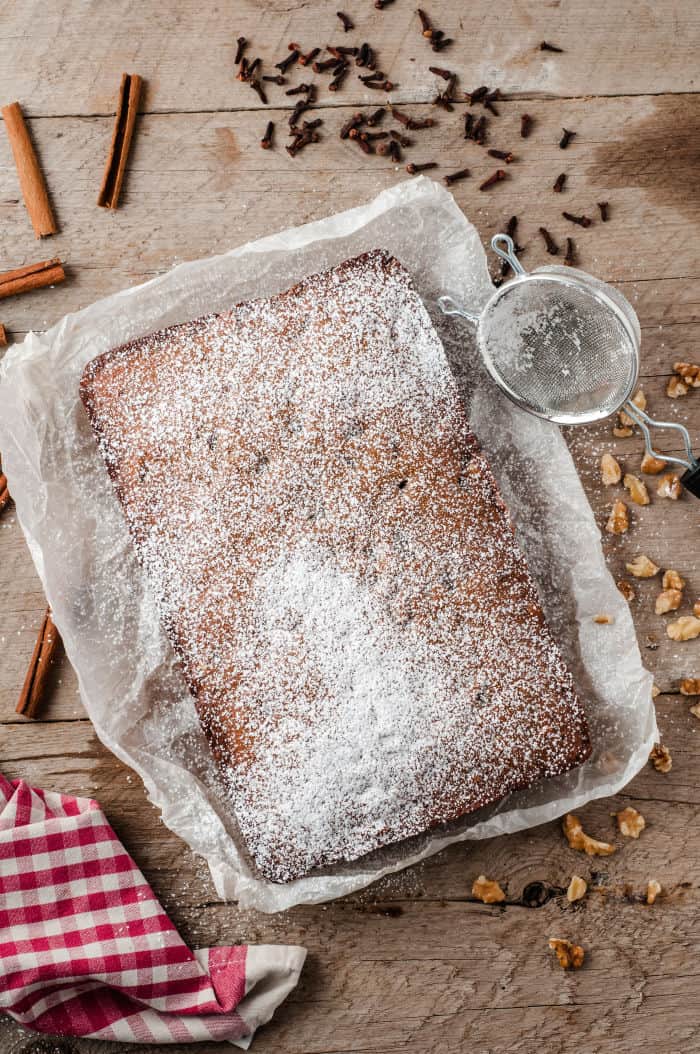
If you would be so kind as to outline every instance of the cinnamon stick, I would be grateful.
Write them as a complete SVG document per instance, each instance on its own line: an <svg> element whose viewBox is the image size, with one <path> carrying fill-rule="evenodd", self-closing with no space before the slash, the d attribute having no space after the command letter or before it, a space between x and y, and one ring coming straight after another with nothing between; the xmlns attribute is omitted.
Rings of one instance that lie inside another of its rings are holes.
<svg viewBox="0 0 700 1054"><path fill-rule="evenodd" d="M62 262L57 258L0 273L0 299L58 283L65 279L65 274Z"/></svg>
<svg viewBox="0 0 700 1054"><path fill-rule="evenodd" d="M43 698L50 669L54 661L59 643L60 637L52 619L50 608L46 608L41 627L34 649L29 667L16 709L17 713L33 718Z"/></svg>
<svg viewBox="0 0 700 1054"><path fill-rule="evenodd" d="M37 238L57 233L57 228L49 200L45 182L19 103L15 102L2 108L2 115L12 150L25 205L30 217Z"/></svg>
<svg viewBox="0 0 700 1054"><path fill-rule="evenodd" d="M113 133L108 157L97 201L98 206L115 209L118 205L139 104L143 82L139 75L123 73L122 77Z"/></svg>

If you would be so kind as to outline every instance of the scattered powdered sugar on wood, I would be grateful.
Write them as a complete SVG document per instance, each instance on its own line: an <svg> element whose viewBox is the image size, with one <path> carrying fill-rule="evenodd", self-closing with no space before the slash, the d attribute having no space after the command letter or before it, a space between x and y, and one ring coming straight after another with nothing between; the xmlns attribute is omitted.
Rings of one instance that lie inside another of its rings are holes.
<svg viewBox="0 0 700 1054"><path fill-rule="evenodd" d="M378 250L301 283L287 293L163 331L102 356L86 368L81 390L140 555L224 778L246 846L261 872L279 882L426 830L580 762L589 751L584 719L568 673L543 621L539 603L492 475L468 427L439 340L404 268Z"/></svg>

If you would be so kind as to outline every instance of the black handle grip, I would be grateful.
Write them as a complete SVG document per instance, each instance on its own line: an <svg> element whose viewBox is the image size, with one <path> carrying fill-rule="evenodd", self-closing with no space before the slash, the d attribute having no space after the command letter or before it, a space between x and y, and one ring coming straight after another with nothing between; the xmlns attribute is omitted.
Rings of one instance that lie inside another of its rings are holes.
<svg viewBox="0 0 700 1054"><path fill-rule="evenodd" d="M700 463L693 469L689 469L680 477L680 481L684 488L696 497L700 498Z"/></svg>

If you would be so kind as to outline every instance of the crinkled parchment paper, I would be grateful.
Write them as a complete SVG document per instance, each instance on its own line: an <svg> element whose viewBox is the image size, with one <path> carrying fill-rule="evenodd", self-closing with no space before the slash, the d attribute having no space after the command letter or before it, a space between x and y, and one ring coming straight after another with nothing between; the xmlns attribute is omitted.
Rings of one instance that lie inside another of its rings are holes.
<svg viewBox="0 0 700 1054"><path fill-rule="evenodd" d="M264 911L280 910L297 903L321 901L345 894L438 851L454 840L489 837L546 822L595 798L616 793L644 765L656 734L650 674L643 669L628 608L604 564L598 529L560 431L516 409L493 387L479 363L468 324L441 316L434 302L444 292L473 309L482 306L492 290L479 237L447 191L422 177L386 191L365 206L255 242L218 257L185 264L141 286L118 293L66 318L44 335L31 334L7 353L0 372L0 448L19 518L80 685L81 697L102 741L141 776L165 823L208 862L218 894ZM560 641L586 705L594 749L590 760L577 770L510 797L459 822L347 865L282 886L256 876L246 861L189 694L177 668L133 552L122 515L78 397L78 380L86 362L103 351L162 327L286 289L302 277L376 246L390 249L410 271L442 337L475 430L485 448L512 514L555 637ZM615 617L613 625L596 625L592 617L602 611Z"/></svg>

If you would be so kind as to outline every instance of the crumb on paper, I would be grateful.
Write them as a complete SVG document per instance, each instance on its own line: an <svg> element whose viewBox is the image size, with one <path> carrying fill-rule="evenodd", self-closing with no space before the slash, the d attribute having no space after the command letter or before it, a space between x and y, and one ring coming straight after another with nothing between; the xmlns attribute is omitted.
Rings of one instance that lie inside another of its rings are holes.
<svg viewBox="0 0 700 1054"><path fill-rule="evenodd" d="M641 472L645 474L656 475L663 471L667 466L667 462L660 458L654 456L645 451L641 463L640 468Z"/></svg>
<svg viewBox="0 0 700 1054"><path fill-rule="evenodd" d="M604 453L600 460L600 470L602 483L607 486L619 483L622 477L622 470L620 464L612 454L608 453Z"/></svg>
<svg viewBox="0 0 700 1054"><path fill-rule="evenodd" d="M657 597L655 603L655 614L660 615L665 614L678 609L682 602L682 592L677 589L664 589Z"/></svg>
<svg viewBox="0 0 700 1054"><path fill-rule="evenodd" d="M582 947L564 939L554 938L550 938L548 943L550 948L556 953L558 962L562 969L577 969L581 967L584 961L585 956L585 952Z"/></svg>
<svg viewBox="0 0 700 1054"><path fill-rule="evenodd" d="M641 506L648 505L650 502L648 491L645 483L632 474L626 473L623 480L623 485L628 492L632 501L636 504Z"/></svg>
<svg viewBox="0 0 700 1054"><path fill-rule="evenodd" d="M618 535L627 532L629 525L629 511L625 502L618 500L613 504L611 512L606 524L605 528L608 533Z"/></svg>
<svg viewBox="0 0 700 1054"><path fill-rule="evenodd" d="M593 619L594 623L599 624L611 624L614 622L614 618L610 615L606 614L597 614Z"/></svg>
<svg viewBox="0 0 700 1054"><path fill-rule="evenodd" d="M646 396L640 387L630 401L642 411L646 410L647 404ZM632 427L635 423L633 419L623 409L618 412L618 423L624 427Z"/></svg>
<svg viewBox="0 0 700 1054"><path fill-rule="evenodd" d="M567 892L567 900L572 903L581 899L585 896L588 887L586 881L581 877L574 874L571 878Z"/></svg>
<svg viewBox="0 0 700 1054"><path fill-rule="evenodd" d="M595 839L584 833L580 820L573 814L569 813L565 817L562 824L562 828L570 848L585 852L588 856L599 855L609 855L615 852L615 846Z"/></svg>
<svg viewBox="0 0 700 1054"><path fill-rule="evenodd" d="M676 362L674 365L674 371L682 379L685 384L694 388L700 387L700 365L683 362Z"/></svg>
<svg viewBox="0 0 700 1054"><path fill-rule="evenodd" d="M672 758L669 749L660 742L654 745L649 756L649 761L658 772L665 774L669 773L672 768Z"/></svg>
<svg viewBox="0 0 700 1054"><path fill-rule="evenodd" d="M642 814L632 807L628 807L616 813L616 817L619 831L625 837L637 839L642 831L645 827L645 820Z"/></svg>
<svg viewBox="0 0 700 1054"><path fill-rule="evenodd" d="M635 577L640 578L650 578L654 576L659 572L660 568L654 563L644 554L640 554L631 562L626 564L626 570Z"/></svg>
<svg viewBox="0 0 700 1054"><path fill-rule="evenodd" d="M625 599L629 602L633 601L635 599L636 595L634 588L630 583L624 580L619 580L616 584L618 589Z"/></svg>
<svg viewBox="0 0 700 1054"><path fill-rule="evenodd" d="M646 903L650 905L654 904L657 898L662 892L662 885L655 879L650 879L647 884L646 899Z"/></svg>
<svg viewBox="0 0 700 1054"><path fill-rule="evenodd" d="M700 618L691 615L689 616L682 616L674 622L668 623L666 630L668 637L675 641L686 641L697 638L700 634Z"/></svg>
<svg viewBox="0 0 700 1054"><path fill-rule="evenodd" d="M672 500L677 500L682 497L683 492L683 488L678 475L674 473L667 473L658 481L657 488L657 494L662 497Z"/></svg>
<svg viewBox="0 0 700 1054"><path fill-rule="evenodd" d="M473 881L472 890L472 896L486 904L502 903L505 899L505 894L497 881L488 879L483 874Z"/></svg>
<svg viewBox="0 0 700 1054"><path fill-rule="evenodd" d="M674 589L680 591L684 589L686 582L675 569L668 569L663 574L662 583L663 589Z"/></svg>
<svg viewBox="0 0 700 1054"><path fill-rule="evenodd" d="M680 683L680 693L685 696L695 696L700 695L700 678L683 678Z"/></svg>
<svg viewBox="0 0 700 1054"><path fill-rule="evenodd" d="M679 376L673 375L668 381L666 387L666 395L673 400L686 395L688 391L688 386Z"/></svg>

